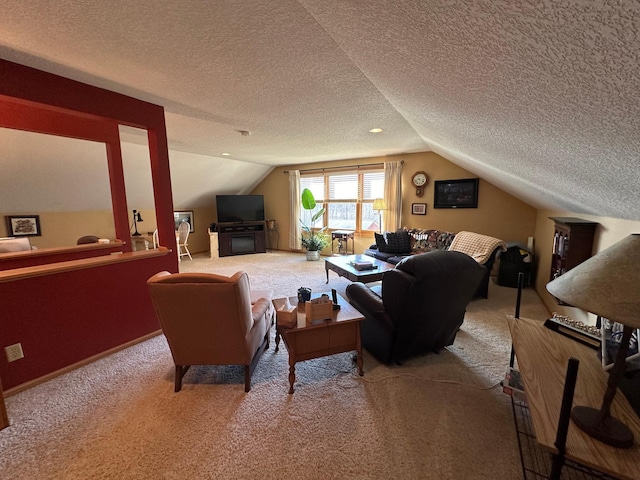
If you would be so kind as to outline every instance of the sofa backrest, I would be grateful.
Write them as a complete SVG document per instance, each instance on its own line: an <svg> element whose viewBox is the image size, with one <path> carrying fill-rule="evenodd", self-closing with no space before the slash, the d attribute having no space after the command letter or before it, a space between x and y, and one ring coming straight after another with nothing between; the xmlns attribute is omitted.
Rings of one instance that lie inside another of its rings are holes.
<svg viewBox="0 0 640 480"><path fill-rule="evenodd" d="M437 250L447 250L453 241L457 233L432 229L423 230L419 229L412 229L404 228L413 239L412 246L412 251L415 253L422 253Z"/></svg>

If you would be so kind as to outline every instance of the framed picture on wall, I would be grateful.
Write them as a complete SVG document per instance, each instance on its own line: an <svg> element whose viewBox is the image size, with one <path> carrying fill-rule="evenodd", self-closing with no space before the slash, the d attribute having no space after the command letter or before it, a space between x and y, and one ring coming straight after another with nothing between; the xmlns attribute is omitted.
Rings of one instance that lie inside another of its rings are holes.
<svg viewBox="0 0 640 480"><path fill-rule="evenodd" d="M39 219L39 215L21 215L19 216L6 216L8 235L16 237L21 236L41 236L41 232Z"/></svg>
<svg viewBox="0 0 640 480"><path fill-rule="evenodd" d="M194 215L193 211L174 211L174 217L175 227L177 231L179 225L184 221L188 222L190 226L190 233L194 233Z"/></svg>
<svg viewBox="0 0 640 480"><path fill-rule="evenodd" d="M412 206L412 214L415 215L426 215L426 211L427 205L424 203L413 203Z"/></svg>

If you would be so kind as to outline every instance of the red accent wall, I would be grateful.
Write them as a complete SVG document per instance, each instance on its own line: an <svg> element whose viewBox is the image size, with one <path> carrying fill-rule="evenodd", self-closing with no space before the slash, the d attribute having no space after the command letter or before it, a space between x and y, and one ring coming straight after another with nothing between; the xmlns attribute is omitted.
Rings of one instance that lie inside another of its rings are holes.
<svg viewBox="0 0 640 480"><path fill-rule="evenodd" d="M8 364L3 351L0 363L0 374L4 388L8 389L58 370L157 330L160 326L154 312L146 284L147 279L159 271L165 270L168 256L162 256L48 275L16 281L0 283L2 346L21 342L25 358Z"/></svg>
<svg viewBox="0 0 640 480"><path fill-rule="evenodd" d="M171 254L97 267L0 283L0 348L20 342L26 358L9 363L0 349L0 377L4 389L9 389L144 336L159 329L145 281L159 270L179 271L176 251ZM0 59L0 124L11 128L105 141L109 152L109 167L116 237L125 240L129 237L128 212L122 170L117 125L122 124L148 129L156 215L160 241L164 245L175 245L171 183L164 113L163 107ZM19 266L38 266L44 260L35 257ZM127 240L125 250L132 248ZM82 258L96 255L88 252Z"/></svg>

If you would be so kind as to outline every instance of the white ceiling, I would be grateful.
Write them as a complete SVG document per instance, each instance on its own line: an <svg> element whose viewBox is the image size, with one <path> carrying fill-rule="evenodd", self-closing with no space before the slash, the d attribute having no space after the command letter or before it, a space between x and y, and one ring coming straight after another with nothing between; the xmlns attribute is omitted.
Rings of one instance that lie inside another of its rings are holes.
<svg viewBox="0 0 640 480"><path fill-rule="evenodd" d="M153 1L5 0L0 17L0 57L165 106L176 208L209 204L216 193L246 192L277 165L432 150L537 207L640 220L640 63L640 2L631 0L385 0L335 0ZM127 134L132 156L143 155L137 135ZM371 127L383 127L383 134L368 133Z"/></svg>

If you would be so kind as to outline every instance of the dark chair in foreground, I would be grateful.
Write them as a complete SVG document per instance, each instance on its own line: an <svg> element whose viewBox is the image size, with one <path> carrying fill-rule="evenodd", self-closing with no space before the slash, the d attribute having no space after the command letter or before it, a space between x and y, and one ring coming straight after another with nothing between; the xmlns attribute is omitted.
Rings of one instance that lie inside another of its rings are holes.
<svg viewBox="0 0 640 480"><path fill-rule="evenodd" d="M457 332L463 321L467 306L485 276L486 268L464 253L448 251L435 251L406 257L383 276L381 294L377 288L371 289L358 281L345 288L349 302L366 317L361 326L362 346L383 363L400 362L417 355L437 351L453 343Z"/></svg>
<svg viewBox="0 0 640 480"><path fill-rule="evenodd" d="M269 346L269 337L274 311L269 292L265 292L265 297L252 300L248 275L244 272L238 272L230 277L201 273L177 273L161 272L151 277L147 282L156 313L170 348L175 365L175 392L180 391L183 377L191 365L244 365L246 393L250 390L251 375L262 354Z"/></svg>

